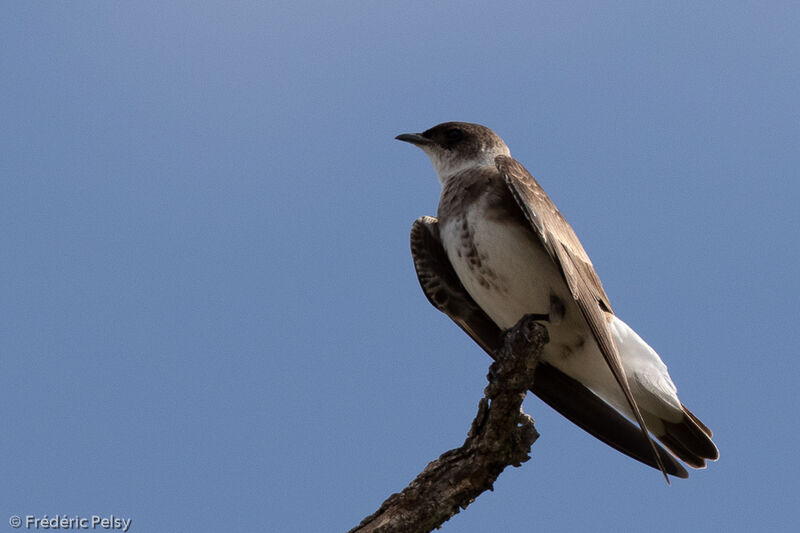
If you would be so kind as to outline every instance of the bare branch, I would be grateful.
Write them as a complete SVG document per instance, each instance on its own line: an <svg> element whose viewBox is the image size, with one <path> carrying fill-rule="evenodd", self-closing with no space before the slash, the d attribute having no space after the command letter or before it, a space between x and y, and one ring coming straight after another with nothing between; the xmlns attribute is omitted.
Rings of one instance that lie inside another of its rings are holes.
<svg viewBox="0 0 800 533"><path fill-rule="evenodd" d="M382 532L421 532L440 527L444 522L474 501L484 491L492 489L494 481L507 466L519 466L529 459L530 447L538 437L532 418L523 412L521 406L527 391L532 386L535 368L543 347L548 341L547 330L532 317L525 317L506 333L503 347L496 351L488 376L489 382L466 440L460 448L448 451L432 462L401 492L391 495L375 513L365 518L351 533Z"/></svg>

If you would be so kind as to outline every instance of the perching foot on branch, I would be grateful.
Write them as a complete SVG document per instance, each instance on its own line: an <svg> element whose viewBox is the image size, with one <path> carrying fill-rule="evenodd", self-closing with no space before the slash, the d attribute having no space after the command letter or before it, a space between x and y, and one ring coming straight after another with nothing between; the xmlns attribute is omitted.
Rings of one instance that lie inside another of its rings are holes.
<svg viewBox="0 0 800 533"><path fill-rule="evenodd" d="M455 514L464 509L484 491L491 490L495 480L507 466L519 466L529 459L530 447L538 437L532 418L523 412L521 406L527 391L532 387L534 372L543 347L549 341L546 329L536 322L537 317L529 315L523 318L505 334L504 345L494 353L495 362L491 365L488 377L489 382L466 440L460 448L448 451L432 462L401 492L390 496L375 513L367 517L349 533L378 532L426 532L438 527Z"/></svg>

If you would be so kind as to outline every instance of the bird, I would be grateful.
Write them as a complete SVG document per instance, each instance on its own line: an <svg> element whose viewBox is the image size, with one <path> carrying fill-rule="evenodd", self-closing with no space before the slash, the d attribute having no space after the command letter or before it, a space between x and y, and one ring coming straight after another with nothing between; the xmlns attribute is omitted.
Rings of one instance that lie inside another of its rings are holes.
<svg viewBox="0 0 800 533"><path fill-rule="evenodd" d="M447 315L490 355L502 344L503 333L527 315L533 315L547 326L549 337L536 370L531 391L566 418L611 447L662 472L669 484L668 475L686 479L688 472L681 462L695 469L706 468L706 461L720 457L710 429L680 401L676 388L662 359L633 329L616 316L593 265L576 234L544 190L523 165L512 158L506 143L488 127L467 122L445 122L420 133L402 133L395 138L418 147L428 156L442 186L436 217L422 216L412 224L411 247L415 270L424 293L433 306Z"/></svg>

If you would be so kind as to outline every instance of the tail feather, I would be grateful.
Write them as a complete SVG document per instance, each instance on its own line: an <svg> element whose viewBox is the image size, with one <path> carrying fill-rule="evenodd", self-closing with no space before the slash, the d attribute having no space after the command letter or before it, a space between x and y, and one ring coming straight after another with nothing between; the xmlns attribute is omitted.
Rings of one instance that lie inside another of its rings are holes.
<svg viewBox="0 0 800 533"><path fill-rule="evenodd" d="M688 416L709 438L713 436L712 431L704 424L687 408L682 404L680 404L686 416Z"/></svg>
<svg viewBox="0 0 800 533"><path fill-rule="evenodd" d="M706 463L705 459L694 454L680 441L675 436L668 434L666 434L659 437L659 439L669 451L694 469L702 469L706 467Z"/></svg>
<svg viewBox="0 0 800 533"><path fill-rule="evenodd" d="M678 423L661 420L663 427L663 433L656 436L670 451L690 466L696 468L704 468L707 460L717 460L719 456L719 451L711 439L711 431L693 414L683 406L684 417Z"/></svg>

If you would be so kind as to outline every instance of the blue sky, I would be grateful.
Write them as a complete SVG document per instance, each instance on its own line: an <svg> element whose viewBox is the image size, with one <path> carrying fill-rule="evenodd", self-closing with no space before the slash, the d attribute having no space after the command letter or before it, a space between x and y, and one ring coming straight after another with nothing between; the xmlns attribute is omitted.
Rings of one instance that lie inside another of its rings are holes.
<svg viewBox="0 0 800 533"><path fill-rule="evenodd" d="M428 304L417 284L407 245L412 220L435 211L440 187L425 155L392 137L452 119L483 123L501 135L571 222L596 265L616 312L662 354L686 404L713 429L722 459L667 488L658 473L620 455L565 421L534 397L525 401L541 435L527 464L503 473L494 489L446 524L443 531L788 531L798 523L798 309L800 121L800 8L790 3L502 2L268 2L7 2L0 17L0 251L0 456L0 530L10 515L114 515L133 518L132 531L343 531L355 525L439 454L462 443L483 389L489 360L463 333Z"/></svg>

